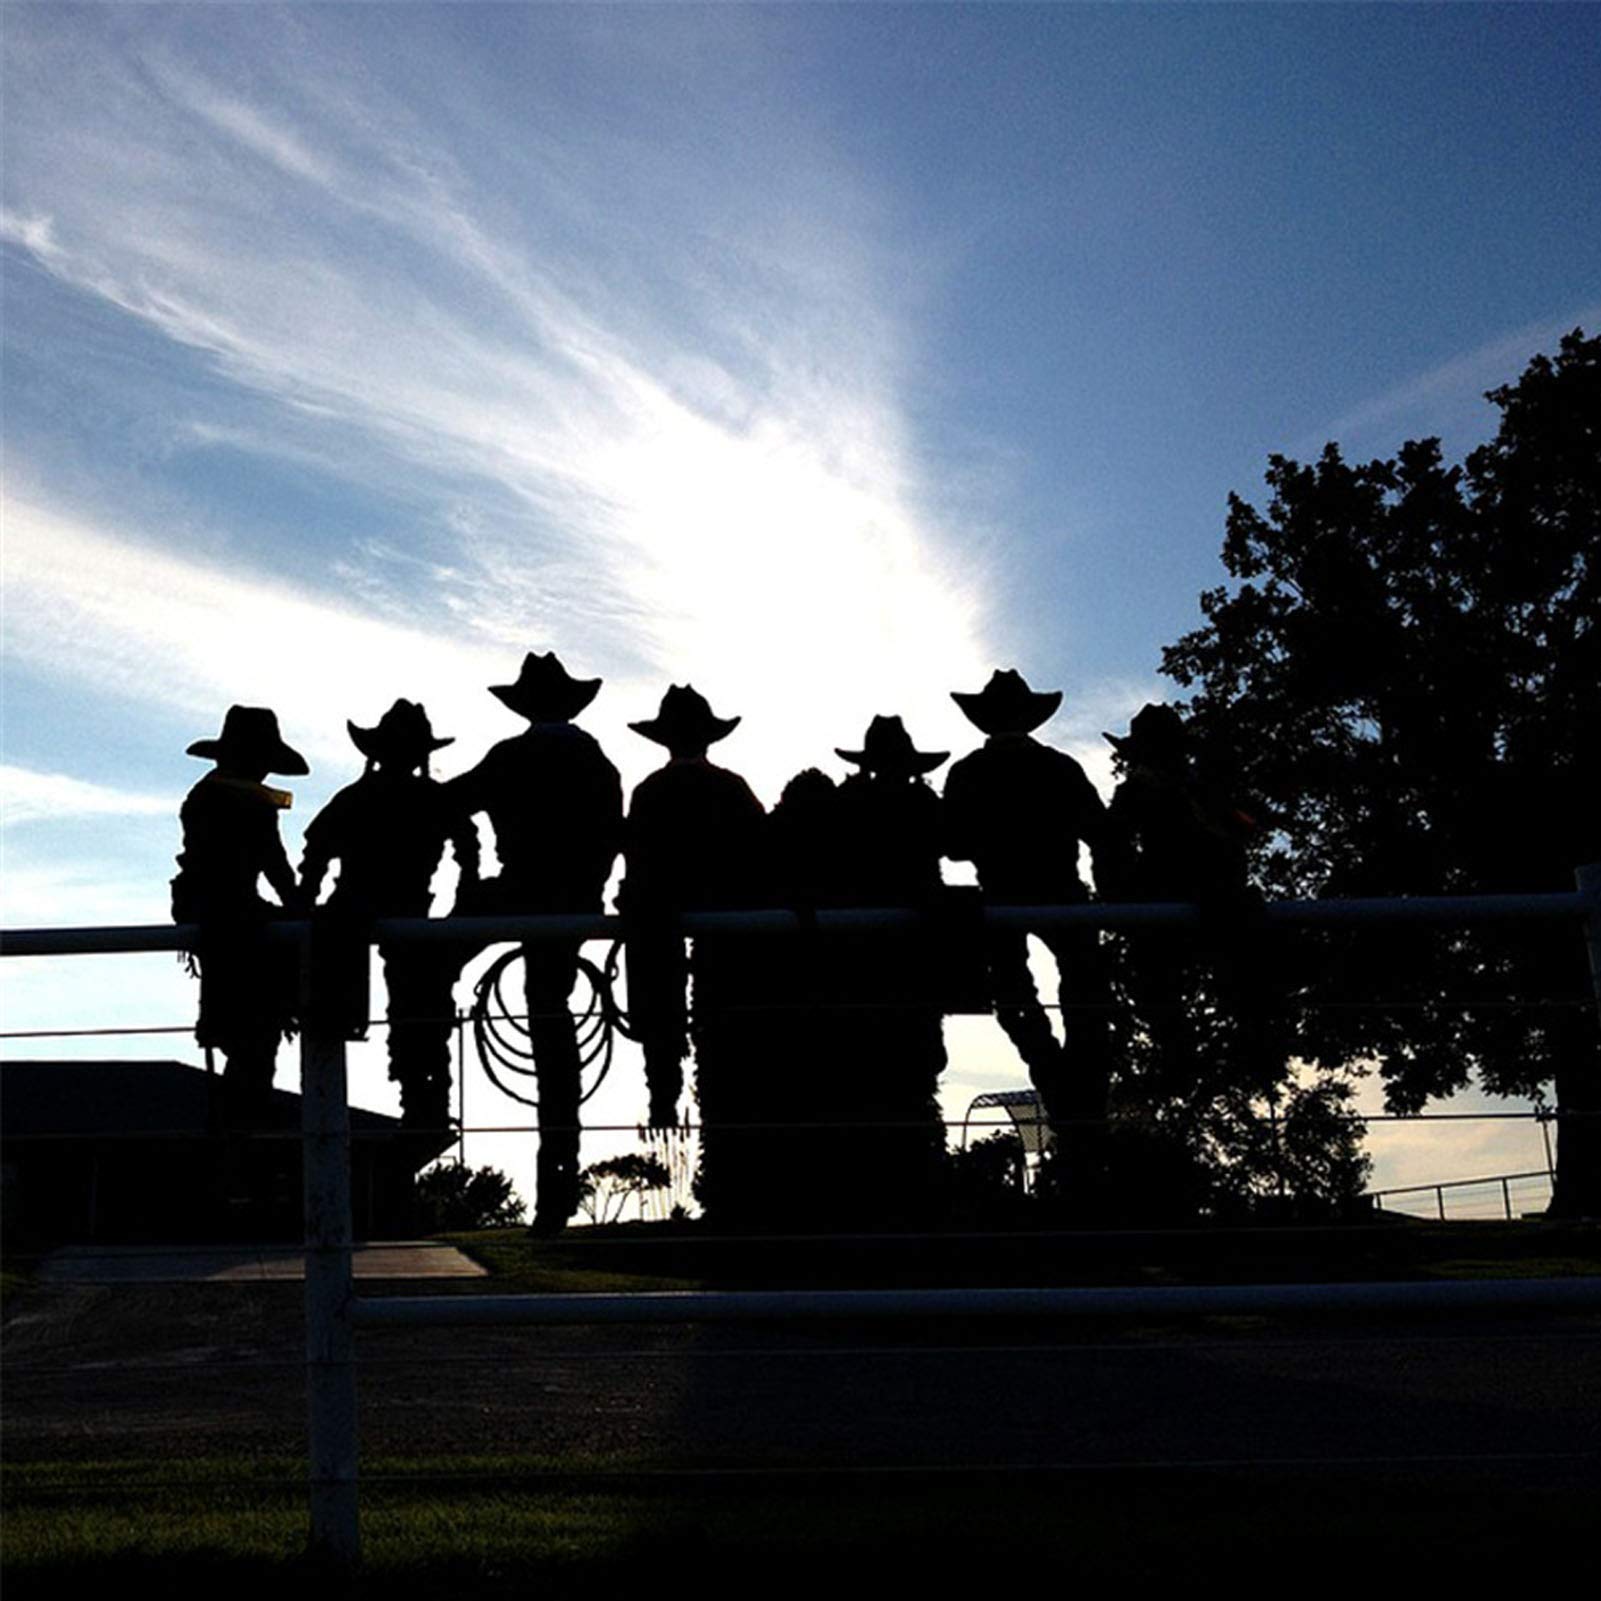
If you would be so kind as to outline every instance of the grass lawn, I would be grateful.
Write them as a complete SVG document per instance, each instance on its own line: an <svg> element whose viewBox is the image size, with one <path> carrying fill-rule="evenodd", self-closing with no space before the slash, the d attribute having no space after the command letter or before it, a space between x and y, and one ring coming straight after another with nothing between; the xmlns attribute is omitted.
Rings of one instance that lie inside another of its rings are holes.
<svg viewBox="0 0 1601 1601"><path fill-rule="evenodd" d="M1525 1221L1440 1223L1425 1220L1330 1228L1190 1229L1128 1233L1020 1232L992 1235L873 1236L772 1240L709 1235L697 1225L626 1224L571 1230L554 1240L532 1239L521 1229L449 1235L449 1240L490 1270L495 1293L590 1293L738 1288L835 1288L1307 1282L1448 1278L1549 1277L1601 1274L1601 1229L1593 1224Z"/></svg>
<svg viewBox="0 0 1601 1601"><path fill-rule="evenodd" d="M982 1474L686 1479L617 1464L599 1480L529 1459L366 1462L361 1506L365 1569L356 1579L322 1572L305 1560L306 1512L297 1463L206 1462L36 1466L5 1474L4 1564L7 1599L91 1594L100 1584L133 1585L158 1596L213 1594L228 1600L329 1594L596 1597L623 1583L659 1583L710 1596L758 1582L767 1594L912 1583L944 1596L955 1586L1028 1585L1071 1577L1141 1581L1272 1571L1417 1578L1513 1576L1536 1540L1547 1551L1593 1534L1593 1487L1536 1485L1512 1492L1459 1476L1399 1497L1380 1474L1308 1477L1293 1472L1045 1474L1006 1479ZM186 1488L147 1488L180 1477L196 1481Z"/></svg>
<svg viewBox="0 0 1601 1601"><path fill-rule="evenodd" d="M308 1566L305 1467L298 1459L152 1458L141 1462L9 1462L0 1472L0 1539L5 1601L121 1591L222 1601L306 1601L321 1596L610 1598L625 1583L689 1587L692 1601L757 1585L766 1595L913 1585L940 1597L979 1586L1017 1590L1070 1578L1191 1582L1203 1570L1241 1584L1265 1573L1352 1581L1526 1580L1530 1555L1593 1543L1595 1463L1547 1462L1524 1479L1468 1462L1396 1478L1387 1467L1166 1469L1132 1466L1019 1474L674 1472L667 1461L478 1456L362 1458L363 1571L356 1578ZM492 1271L492 1281L455 1288L510 1293L571 1293L728 1287L1229 1282L1593 1274L1601 1272L1601 1229L1529 1223L1406 1224L1364 1229L1088 1236L801 1242L722 1241L688 1230L626 1224L537 1242L514 1230L451 1237Z"/></svg>

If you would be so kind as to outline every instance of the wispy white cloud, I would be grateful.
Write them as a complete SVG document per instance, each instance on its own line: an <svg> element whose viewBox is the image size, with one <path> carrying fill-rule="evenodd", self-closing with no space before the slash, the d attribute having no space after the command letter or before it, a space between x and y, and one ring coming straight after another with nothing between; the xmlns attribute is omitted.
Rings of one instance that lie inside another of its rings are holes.
<svg viewBox="0 0 1601 1601"><path fill-rule="evenodd" d="M29 604L65 608L92 652L120 660L120 682L196 703L254 693L293 705L302 690L366 705L428 661L445 685L487 682L479 655L554 645L615 680L692 682L747 721L733 752L771 792L786 771L855 738L873 711L904 711L926 744L963 736L945 690L988 675L984 572L946 529L914 462L898 380L892 280L875 279L870 250L827 212L786 221L777 254L752 196L734 236L721 210L708 259L675 234L642 240L552 181L519 219L450 153L420 151L413 128L369 79L355 86L299 58L296 99L264 107L167 43L136 56L117 96L90 103L68 68L16 171L10 238L49 273L208 358L223 378L278 403L284 427L180 421L184 440L306 457L306 432L344 432L356 457L440 486L440 561L404 575L418 627L384 633L358 604L291 595L271 578L271 553L214 540L232 573L204 575L149 543L108 540L58 492L17 511L30 553ZM339 583L371 604L395 574L363 578L370 547L336 556ZM541 244L540 221L597 246L594 268ZM67 556L88 541L119 592L150 597L133 606ZM664 297L691 310L704 347L664 319ZM583 164L584 128L576 128L545 157ZM786 193L829 194L823 174L804 184L787 164ZM50 629L23 622L23 646L40 661ZM660 257L660 278L640 281L638 255ZM251 82L284 83L270 58Z"/></svg>
<svg viewBox="0 0 1601 1601"><path fill-rule="evenodd" d="M214 726L228 703L273 704L293 742L318 755L349 762L346 716L371 717L403 692L471 720L475 733L508 731L487 712L484 685L507 674L506 654L384 621L275 581L165 553L8 492L6 498L5 568L8 654L80 694L118 695L191 715L200 733Z"/></svg>
<svg viewBox="0 0 1601 1601"><path fill-rule="evenodd" d="M230 139L294 177L332 188L338 176L327 161L312 152L294 130L243 100L223 93L213 84L188 71L167 54L147 55L147 64L172 99Z"/></svg>
<svg viewBox="0 0 1601 1601"><path fill-rule="evenodd" d="M926 743L960 734L945 688L981 680L989 668L983 570L944 525L906 434L892 279L876 274L872 248L840 225L860 208L787 217L778 251L761 207L717 209L715 233L690 246L707 215L645 238L554 179L526 196L526 215L466 176L452 152L429 152L380 88L297 58L291 74L268 53L245 91L166 43L133 54L115 94L91 100L84 87L109 75L66 63L9 187L16 198L8 237L60 281L117 307L281 408L283 450L304 456L307 417L347 432L397 473L451 486L439 523L450 580L411 575L414 604L440 613L434 654L450 631L471 649L557 645L614 676L648 665L658 680L689 680L775 736L754 763L770 781L782 777L779 743L815 761L882 709L906 712ZM195 604L176 645L193 696L220 662L218 686L252 677ZM378 684L394 652L319 651L296 625L297 651L356 700ZM173 605L190 592L195 573L166 573L159 550L131 544L107 555L123 578ZM42 552L33 590L43 605L51 572L87 626L128 642L131 625L113 606L73 595L74 573ZM305 677L250 619L298 606L281 593L269 609L238 597L233 609L260 649L258 683ZM584 127L544 133L549 166L584 169ZM844 168L783 184L816 200L856 187ZM341 581L365 592L359 550L342 556ZM56 494L26 515L79 515ZM202 418L187 438L238 443ZM272 450L274 429L251 426L250 448ZM349 639L363 638L351 609L335 604ZM250 568L271 570L269 552L239 552ZM156 661L152 686L169 683L177 670ZM670 318L686 307L692 340Z"/></svg>
<svg viewBox="0 0 1601 1601"><path fill-rule="evenodd" d="M36 771L10 764L0 764L0 826L7 827L44 820L157 814L171 811L171 798L123 790L57 773Z"/></svg>
<svg viewBox="0 0 1601 1601"><path fill-rule="evenodd" d="M1486 391L1515 381L1535 351L1554 351L1561 337L1579 325L1592 332L1601 325L1601 302L1593 302L1564 316L1544 319L1478 345L1347 410L1297 447L1303 455L1312 453L1326 441L1362 437L1384 426L1404 425L1415 433L1443 434L1460 425L1470 412L1489 433L1494 413L1482 402Z"/></svg>

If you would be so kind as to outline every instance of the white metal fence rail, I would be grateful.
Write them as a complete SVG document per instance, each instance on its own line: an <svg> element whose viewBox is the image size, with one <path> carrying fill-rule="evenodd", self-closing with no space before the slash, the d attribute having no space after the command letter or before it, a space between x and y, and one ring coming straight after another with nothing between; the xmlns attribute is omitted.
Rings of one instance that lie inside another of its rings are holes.
<svg viewBox="0 0 1601 1601"><path fill-rule="evenodd" d="M927 1317L1166 1315L1327 1310L1425 1310L1527 1307L1573 1309L1601 1306L1601 1279L1083 1289L714 1292L579 1296L356 1297L353 1284L349 1114L344 1039L320 1020L317 1004L318 924L287 921L272 926L271 937L300 942L302 988L301 1074L304 1159L306 1351L311 1542L341 1562L355 1563L360 1551L355 1331L360 1328L478 1323L633 1323ZM1268 922L1309 927L1401 922L1439 924L1516 920L1581 919L1597 1001L1601 1006L1601 864L1579 868L1573 893L1278 902L1263 908ZM547 916L383 920L372 926L371 939L492 942L622 938L628 930L619 916ZM191 950L201 931L194 925L0 931L0 955L15 956ZM1178 903L1092 904L1055 907L987 907L988 925L1029 930L1074 925L1102 929L1204 925L1201 909ZM806 918L784 910L685 915L683 932L777 935L808 929L854 931L917 927L919 913L896 909L822 910Z"/></svg>

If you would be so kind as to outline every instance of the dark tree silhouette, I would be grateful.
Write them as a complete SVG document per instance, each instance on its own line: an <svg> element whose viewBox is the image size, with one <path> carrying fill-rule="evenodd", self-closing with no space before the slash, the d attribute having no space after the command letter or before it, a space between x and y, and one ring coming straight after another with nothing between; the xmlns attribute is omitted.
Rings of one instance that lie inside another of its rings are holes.
<svg viewBox="0 0 1601 1601"><path fill-rule="evenodd" d="M1331 443L1315 466L1271 456L1266 511L1231 496L1223 558L1233 582L1201 596L1206 623L1164 652L1163 671L1191 690L1190 728L1269 809L1272 830L1254 865L1259 883L1274 894L1323 896L1572 890L1574 868L1601 858L1601 339L1573 332L1554 359L1537 355L1517 383L1488 394L1501 413L1498 435L1457 466L1444 463L1438 440L1408 441L1393 458L1351 465ZM1327 1066L1377 1059L1392 1108L1408 1112L1478 1076L1493 1093L1537 1096L1553 1084L1562 1114L1555 1209L1566 1214L1601 1214L1601 1043L1578 930L1569 924L1522 923L1425 933L1367 930L1322 940L1315 999L1393 1004L1308 1008L1298 1030L1298 1053Z"/></svg>
<svg viewBox="0 0 1601 1601"><path fill-rule="evenodd" d="M1115 945L1121 1048L1115 1082L1111 1207L1126 1219L1153 1222L1201 1212L1214 1216L1283 1212L1304 1217L1340 1214L1357 1199L1367 1172L1359 1125L1349 1114L1350 1085L1337 1073L1301 1083L1290 1060L1283 936L1265 921L1260 893L1248 882L1248 844L1261 827L1219 772L1200 763L1189 730L1172 706L1148 705L1133 717L1127 736L1106 735L1116 749L1120 780L1108 810L1108 842L1098 856L1100 890L1111 899L1194 902L1203 912L1201 928L1130 929Z"/></svg>
<svg viewBox="0 0 1601 1601"><path fill-rule="evenodd" d="M418 1175L415 1182L416 1210L419 1227L425 1231L467 1230L512 1227L524 1222L524 1207L513 1186L513 1180L491 1166L471 1168L456 1159L435 1164Z"/></svg>
<svg viewBox="0 0 1601 1601"><path fill-rule="evenodd" d="M669 1189L672 1182L671 1171L660 1158L652 1154L635 1152L601 1160L586 1167L580 1176L580 1205L594 1224L604 1224L620 1220L630 1198L641 1198L653 1191Z"/></svg>

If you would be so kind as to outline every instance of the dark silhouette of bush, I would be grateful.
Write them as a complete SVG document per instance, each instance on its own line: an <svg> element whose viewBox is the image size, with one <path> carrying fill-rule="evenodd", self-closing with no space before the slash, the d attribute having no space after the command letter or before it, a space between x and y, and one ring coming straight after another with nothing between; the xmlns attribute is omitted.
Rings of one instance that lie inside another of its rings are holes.
<svg viewBox="0 0 1601 1601"><path fill-rule="evenodd" d="M579 1205L596 1225L619 1220L628 1199L671 1187L672 1176L667 1166L659 1157L635 1152L601 1160L585 1168L579 1177Z"/></svg>
<svg viewBox="0 0 1601 1601"><path fill-rule="evenodd" d="M470 1168L458 1160L439 1163L421 1173L416 1180L416 1215L419 1226L425 1231L442 1232L516 1226L524 1222L524 1204L516 1194L511 1179L493 1167Z"/></svg>
<svg viewBox="0 0 1601 1601"><path fill-rule="evenodd" d="M1028 1196L1025 1188L1026 1156L1022 1140L1011 1130L998 1130L948 1154L946 1173L947 1191L952 1217L963 1225L993 1227L1019 1221L1026 1210Z"/></svg>

